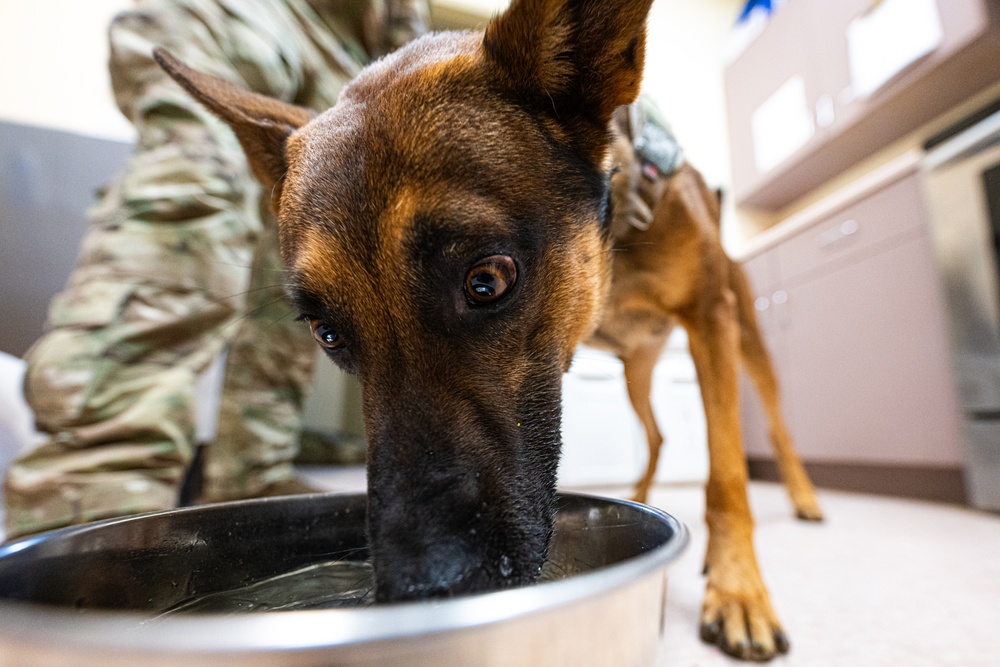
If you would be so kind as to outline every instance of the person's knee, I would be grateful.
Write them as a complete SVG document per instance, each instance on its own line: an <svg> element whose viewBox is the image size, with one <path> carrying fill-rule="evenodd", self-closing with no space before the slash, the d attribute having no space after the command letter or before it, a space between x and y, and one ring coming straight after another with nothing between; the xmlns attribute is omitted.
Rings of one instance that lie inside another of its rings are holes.
<svg viewBox="0 0 1000 667"><path fill-rule="evenodd" d="M35 416L36 422L41 429L50 432L78 422L84 413L88 395L98 373L98 368L94 361L102 357L102 347L96 335L92 332L64 329L56 329L49 332L36 342L25 356L26 368L24 383L24 395Z"/></svg>

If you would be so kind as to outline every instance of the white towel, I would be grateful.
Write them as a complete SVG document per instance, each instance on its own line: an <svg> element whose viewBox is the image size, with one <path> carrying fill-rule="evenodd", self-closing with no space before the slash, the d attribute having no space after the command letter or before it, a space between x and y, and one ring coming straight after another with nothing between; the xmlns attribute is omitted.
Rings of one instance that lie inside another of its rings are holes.
<svg viewBox="0 0 1000 667"><path fill-rule="evenodd" d="M30 408L24 399L22 385L25 369L25 361L0 351L0 471L5 470L7 465L15 458L40 443L42 436L34 429L34 419Z"/></svg>

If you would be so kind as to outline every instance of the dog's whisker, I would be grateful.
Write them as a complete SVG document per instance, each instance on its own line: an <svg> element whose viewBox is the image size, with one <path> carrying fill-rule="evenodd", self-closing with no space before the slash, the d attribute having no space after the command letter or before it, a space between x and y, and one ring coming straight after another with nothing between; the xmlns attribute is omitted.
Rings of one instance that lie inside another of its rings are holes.
<svg viewBox="0 0 1000 667"><path fill-rule="evenodd" d="M276 304L284 302L285 298L279 298L259 305L247 311L238 317L229 322L222 327L220 331L227 335L233 328L242 324L247 320L256 317L259 313ZM289 309L279 320L289 316L295 312L294 309Z"/></svg>
<svg viewBox="0 0 1000 667"><path fill-rule="evenodd" d="M363 553L368 551L368 547L358 547L354 548L327 552L318 552L314 554L317 557L335 557L335 560L340 561L345 561L350 560L349 556L359 553ZM343 553L343 557L339 556Z"/></svg>
<svg viewBox="0 0 1000 667"><path fill-rule="evenodd" d="M297 314L297 310L291 309L280 317L273 320L264 327L263 328L265 331L270 328L276 326L280 323L288 318L293 316Z"/></svg>
<svg viewBox="0 0 1000 667"><path fill-rule="evenodd" d="M269 290L280 290L284 291L285 286L282 284L274 284L272 285L260 286L213 299L213 303L220 303L235 298Z"/></svg>
<svg viewBox="0 0 1000 667"><path fill-rule="evenodd" d="M253 273L260 273L265 272L283 274L287 272L281 268L261 267L248 266L245 262L227 262L220 260L212 260L212 264L223 266L235 267L245 269Z"/></svg>
<svg viewBox="0 0 1000 667"><path fill-rule="evenodd" d="M272 186L271 193L271 198L273 202L273 200L279 184L286 178L288 172L287 168L275 181L274 185Z"/></svg>

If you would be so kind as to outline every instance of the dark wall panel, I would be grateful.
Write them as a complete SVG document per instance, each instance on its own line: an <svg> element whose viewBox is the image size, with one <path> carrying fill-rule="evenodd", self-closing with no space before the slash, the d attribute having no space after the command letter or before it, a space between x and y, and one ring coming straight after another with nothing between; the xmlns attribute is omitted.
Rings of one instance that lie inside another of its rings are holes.
<svg viewBox="0 0 1000 667"><path fill-rule="evenodd" d="M122 168L131 149L130 144L13 123L0 121L0 350L20 357L41 333L50 298L63 288L76 259L78 248L87 226L86 211L95 202L95 192Z"/></svg>

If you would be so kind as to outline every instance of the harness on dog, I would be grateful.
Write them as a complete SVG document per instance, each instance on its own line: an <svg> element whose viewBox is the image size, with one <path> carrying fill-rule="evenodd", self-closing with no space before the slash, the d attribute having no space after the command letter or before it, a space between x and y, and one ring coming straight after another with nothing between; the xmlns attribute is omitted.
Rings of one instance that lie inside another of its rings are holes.
<svg viewBox="0 0 1000 667"><path fill-rule="evenodd" d="M642 96L631 105L619 108L615 115L615 128L619 135L615 156L617 162L614 192L614 218L620 222L612 225L615 234L623 234L628 227L645 232L653 222L653 212L664 180L672 176L684 163L683 151L665 119L653 101L647 97Z"/></svg>
<svg viewBox="0 0 1000 667"><path fill-rule="evenodd" d="M641 95L638 100L628 107L628 133L636 153L642 162L643 171L655 169L656 173L648 174L655 178L669 176L684 163L683 152L669 125L659 109L651 99Z"/></svg>

